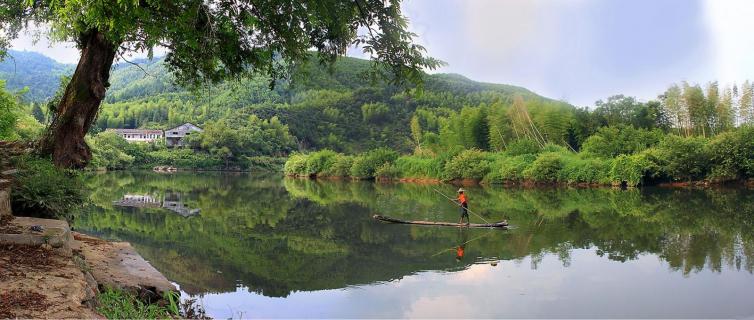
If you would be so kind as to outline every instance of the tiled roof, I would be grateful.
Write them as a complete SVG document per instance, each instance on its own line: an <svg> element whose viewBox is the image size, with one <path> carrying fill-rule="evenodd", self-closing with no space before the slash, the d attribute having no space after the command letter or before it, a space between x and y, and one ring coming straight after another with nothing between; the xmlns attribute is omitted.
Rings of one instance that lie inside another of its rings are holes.
<svg viewBox="0 0 754 320"><path fill-rule="evenodd" d="M136 134L140 133L145 134L162 134L162 130L141 129L107 129L107 131L113 131L117 133L130 134Z"/></svg>

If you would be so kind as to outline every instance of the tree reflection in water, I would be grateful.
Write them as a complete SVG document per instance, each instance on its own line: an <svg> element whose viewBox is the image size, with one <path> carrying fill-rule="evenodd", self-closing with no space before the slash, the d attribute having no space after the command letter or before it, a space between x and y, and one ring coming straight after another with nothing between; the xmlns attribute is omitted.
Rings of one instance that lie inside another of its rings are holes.
<svg viewBox="0 0 754 320"><path fill-rule="evenodd" d="M88 176L92 203L73 221L76 229L108 238L130 241L145 258L188 293L197 294L235 291L240 285L265 296L282 297L296 291L311 291L388 281L427 270L458 271L476 263L500 260L529 260L534 270L545 255L557 255L565 268L571 264L571 252L575 249L589 249L607 259L623 262L648 254L659 256L673 270L687 276L704 269L722 273L723 266L754 272L754 191L744 189L685 190L671 189L614 190L610 189L509 189L498 187L469 187L470 208L490 220L506 218L516 228L506 231L427 227L383 224L370 219L374 213L398 218L456 221L458 213L454 206L438 196L433 187L450 194L454 191L451 185L429 186L414 184L303 180L245 174L185 173L162 175L145 172L115 172ZM187 217L154 207L126 208L113 205L128 195L148 195L162 199L180 199L182 207L199 209L202 214Z"/></svg>

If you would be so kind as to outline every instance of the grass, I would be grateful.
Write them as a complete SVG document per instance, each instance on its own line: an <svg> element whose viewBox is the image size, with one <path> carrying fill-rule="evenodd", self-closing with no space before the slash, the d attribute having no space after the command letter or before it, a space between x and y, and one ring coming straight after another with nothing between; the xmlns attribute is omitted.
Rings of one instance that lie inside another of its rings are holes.
<svg viewBox="0 0 754 320"><path fill-rule="evenodd" d="M177 293L171 293L165 294L164 299L166 301L165 305L145 303L132 294L122 290L107 288L98 296L99 308L98 306L97 311L108 319L158 319L177 318L181 317L180 310L180 299Z"/></svg>

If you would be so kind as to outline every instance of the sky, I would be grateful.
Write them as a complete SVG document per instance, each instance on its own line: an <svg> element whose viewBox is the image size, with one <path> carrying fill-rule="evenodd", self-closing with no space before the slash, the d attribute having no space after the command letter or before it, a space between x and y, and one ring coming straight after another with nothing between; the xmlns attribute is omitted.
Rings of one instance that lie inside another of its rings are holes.
<svg viewBox="0 0 754 320"><path fill-rule="evenodd" d="M425 46L429 54L444 61L449 65L433 72L459 73L474 80L522 86L547 97L564 100L578 106L592 106L596 100L619 94L634 96L642 100L653 99L671 84L683 81L702 84L717 80L723 85L754 78L754 1L744 0L458 0L403 0L403 12L410 20L410 29L418 34L417 42ZM50 44L43 39L35 43L30 35L25 35L13 42L14 49L41 52L61 62L76 63L79 53L69 44Z"/></svg>

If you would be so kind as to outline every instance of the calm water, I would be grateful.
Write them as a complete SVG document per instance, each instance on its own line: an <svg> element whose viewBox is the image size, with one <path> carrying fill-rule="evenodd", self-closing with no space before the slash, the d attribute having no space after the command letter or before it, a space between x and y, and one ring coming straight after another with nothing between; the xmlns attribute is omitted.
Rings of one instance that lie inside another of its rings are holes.
<svg viewBox="0 0 754 320"><path fill-rule="evenodd" d="M471 209L491 221L506 218L515 228L509 231L428 227L384 224L370 219L374 213L405 219L458 220L458 211L432 188L452 195L455 187L302 180L244 174L192 173L165 174L116 172L89 176L92 203L72 224L79 230L112 239L129 240L142 255L171 280L178 284L186 297L197 297L213 317L317 317L524 317L736 318L754 316L754 191L742 189L708 190L678 190L540 189L468 188ZM482 221L472 214L472 223Z"/></svg>

